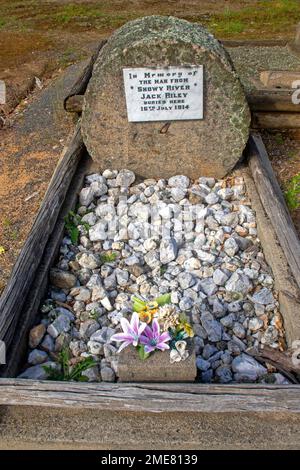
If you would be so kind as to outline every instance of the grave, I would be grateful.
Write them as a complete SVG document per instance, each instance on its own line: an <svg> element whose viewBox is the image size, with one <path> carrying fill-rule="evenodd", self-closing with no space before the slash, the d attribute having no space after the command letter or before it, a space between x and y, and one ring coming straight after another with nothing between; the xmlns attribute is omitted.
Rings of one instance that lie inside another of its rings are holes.
<svg viewBox="0 0 300 470"><path fill-rule="evenodd" d="M256 318L250 322L256 289L260 303L255 309L262 316L266 305L273 310L272 322L280 324L276 301L271 288L273 281L266 266L259 263L255 214L249 206L243 177L224 178L241 158L249 132L249 112L242 87L225 50L203 27L172 18L150 17L131 22L116 32L100 50L84 99L82 122L82 135L88 151L93 160L92 171L85 171L85 186L80 190L78 211L68 223L77 225L77 243L72 241L73 226L70 240L62 242L61 253L67 253L50 272L50 300L59 301L56 317L50 304L50 314L41 325L42 335L28 357L29 367L20 378L46 378L43 364L54 356L68 340L74 367L85 355L99 358L100 367L94 366L86 373L89 381L152 382L194 382L198 371L202 381L228 383L234 380L259 380L268 370L243 353L247 346L255 344L255 332L267 330L268 322ZM132 333L125 349L118 353L116 336L123 332L128 336L128 314L135 310L130 298L136 293L146 300L138 320L149 314L150 304L165 294L176 299L165 304L157 304L151 320L158 318L161 331L157 336L143 337L146 345L160 344L161 333L170 332L170 350L153 352L145 359L133 348ZM281 333L271 323L267 339L277 348L276 340ZM120 229L126 204L129 210L129 225ZM187 207L194 216L182 224L181 213ZM159 232L144 236L143 230L159 228ZM175 225L182 227L184 238L178 237ZM247 249L256 269L252 269L246 254ZM150 220L149 209L156 209L156 216ZM171 222L168 218L169 207L175 212ZM116 251L116 262L110 258L112 249ZM166 310L171 327L165 327ZM249 316L241 309L245 302ZM69 341L74 327L78 331ZM65 310L65 306L71 306L71 313ZM102 264L101 256L109 258ZM188 332L193 323L194 332ZM184 313L185 320L178 319Z"/></svg>
<svg viewBox="0 0 300 470"><path fill-rule="evenodd" d="M200 175L220 178L226 175L240 160L249 135L250 114L241 84L228 54L222 46L204 27L171 17L150 16L130 22L115 32L101 50L94 66L93 73L85 94L82 118L82 133L87 149L99 170L109 167L115 169L128 168L138 175L150 178L167 178L177 174L183 174L192 178Z"/></svg>

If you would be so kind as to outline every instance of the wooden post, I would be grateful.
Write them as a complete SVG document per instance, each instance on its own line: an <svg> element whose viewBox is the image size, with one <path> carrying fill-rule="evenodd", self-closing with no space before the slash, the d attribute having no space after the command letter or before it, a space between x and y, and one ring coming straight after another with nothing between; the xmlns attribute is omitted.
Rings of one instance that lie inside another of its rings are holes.
<svg viewBox="0 0 300 470"><path fill-rule="evenodd" d="M294 41L289 44L289 49L294 53L298 55L300 55L300 23L298 23L296 27L296 32Z"/></svg>

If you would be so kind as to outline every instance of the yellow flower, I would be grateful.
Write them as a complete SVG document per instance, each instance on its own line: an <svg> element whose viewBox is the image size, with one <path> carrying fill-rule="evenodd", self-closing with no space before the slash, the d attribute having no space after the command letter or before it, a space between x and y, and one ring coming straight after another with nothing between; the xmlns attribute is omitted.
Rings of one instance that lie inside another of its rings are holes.
<svg viewBox="0 0 300 470"><path fill-rule="evenodd" d="M143 310L138 313L140 320L140 321L144 322L148 324L152 321L152 316L151 312L144 310Z"/></svg>
<svg viewBox="0 0 300 470"><path fill-rule="evenodd" d="M194 337L194 333L193 329L189 323L187 322L183 323L182 322L180 326L184 329L184 330L186 334L190 337Z"/></svg>

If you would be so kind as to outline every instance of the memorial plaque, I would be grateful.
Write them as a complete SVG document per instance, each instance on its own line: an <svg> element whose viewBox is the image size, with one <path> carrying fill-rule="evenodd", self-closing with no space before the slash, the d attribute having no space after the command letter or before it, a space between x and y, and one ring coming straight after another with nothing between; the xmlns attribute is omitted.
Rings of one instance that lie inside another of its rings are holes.
<svg viewBox="0 0 300 470"><path fill-rule="evenodd" d="M128 122L191 120L203 119L203 65L198 66L157 68L124 68L123 72L128 120Z"/></svg>

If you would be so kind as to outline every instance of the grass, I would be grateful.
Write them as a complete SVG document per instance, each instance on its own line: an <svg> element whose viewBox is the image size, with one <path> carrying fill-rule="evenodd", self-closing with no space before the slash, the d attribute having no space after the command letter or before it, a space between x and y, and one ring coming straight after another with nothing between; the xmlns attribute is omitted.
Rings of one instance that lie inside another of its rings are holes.
<svg viewBox="0 0 300 470"><path fill-rule="evenodd" d="M212 8L210 12L203 11L200 7L190 6L187 0L178 1L175 14L173 2L151 2L143 1L134 3L117 0L104 0L100 2L72 3L61 4L58 0L50 3L31 0L24 2L9 0L2 0L0 7L0 30L18 29L39 31L58 30L62 29L71 31L98 30L110 32L127 21L139 17L152 14L161 14L166 15L173 14L180 17L204 24L219 37L230 37L235 38L239 36L258 38L257 34L272 37L277 34L295 35L293 26L300 20L300 5L299 0L253 0L252 6L243 6L243 1L237 2L229 0L229 6L222 11L220 7L216 8L217 12Z"/></svg>
<svg viewBox="0 0 300 470"><path fill-rule="evenodd" d="M298 0L259 0L255 6L242 8L238 10L225 9L223 13L217 14L212 16L207 25L211 31L220 37L233 37L243 33L250 37L256 37L257 34L265 34L266 32L270 34L279 33L294 34L293 26L300 20L300 5Z"/></svg>
<svg viewBox="0 0 300 470"><path fill-rule="evenodd" d="M58 357L58 361L57 362L58 366L57 370L49 366L42 366L48 375L48 380L63 381L72 381L85 382L89 379L84 375L84 371L98 364L90 357L85 357L82 361L78 363L73 366L70 366L70 353L68 348L64 348L61 352Z"/></svg>
<svg viewBox="0 0 300 470"><path fill-rule="evenodd" d="M286 202L290 210L296 210L300 208L300 173L297 174L291 178L287 184L285 194L284 192Z"/></svg>

